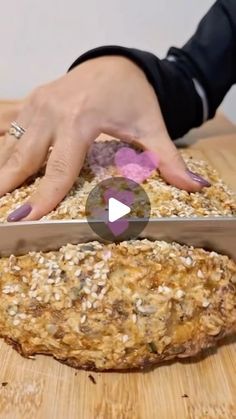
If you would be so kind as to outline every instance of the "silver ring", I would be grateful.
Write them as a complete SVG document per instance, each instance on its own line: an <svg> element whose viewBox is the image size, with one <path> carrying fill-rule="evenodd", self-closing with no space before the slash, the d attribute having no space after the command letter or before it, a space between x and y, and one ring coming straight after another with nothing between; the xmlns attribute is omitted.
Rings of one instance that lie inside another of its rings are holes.
<svg viewBox="0 0 236 419"><path fill-rule="evenodd" d="M19 125L18 125L16 121L13 121L11 124L9 131L9 134L14 136L16 139L20 139L22 136L26 131L24 128Z"/></svg>

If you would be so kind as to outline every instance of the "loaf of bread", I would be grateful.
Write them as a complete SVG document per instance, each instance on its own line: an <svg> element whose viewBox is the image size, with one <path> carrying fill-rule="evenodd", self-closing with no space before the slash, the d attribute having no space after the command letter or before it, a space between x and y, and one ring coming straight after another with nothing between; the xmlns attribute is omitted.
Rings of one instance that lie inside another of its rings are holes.
<svg viewBox="0 0 236 419"><path fill-rule="evenodd" d="M28 357L39 353L53 356L60 361L73 367L96 370L120 370L145 367L179 357L189 357L216 343L221 337L236 332L236 263L226 256L173 243L153 242L146 240L136 240L117 244L104 244L93 242L85 244L64 246L58 251L46 253L31 253L24 256L4 258L0 259L0 335L24 356Z"/></svg>
<svg viewBox="0 0 236 419"><path fill-rule="evenodd" d="M200 193L189 193L172 186L166 184L160 175L158 171L154 171L148 179L141 184L148 196L151 204L151 217L185 217L208 216L231 216L236 215L236 201L235 196L224 183L216 171L207 162L194 160L182 153L187 165L190 170L199 174L211 182L212 186L209 188L204 188ZM94 143L88 155L82 171L71 190L65 198L56 209L46 216L45 219L70 219L85 218L85 205L89 193L99 182L111 176L121 175L114 165L114 157L115 153L120 147L124 147L127 144L112 139L111 141L99 142ZM14 191L0 198L0 222L5 222L9 213L28 199L31 194L35 191L40 180L40 175Z"/></svg>
<svg viewBox="0 0 236 419"><path fill-rule="evenodd" d="M153 242L146 240L104 245L97 242L65 246L58 251L47 253L31 253L24 256L4 258L0 259L0 335L24 356L28 357L38 353L50 355L72 367L99 370L141 368L174 358L191 356L216 343L223 336L234 333L236 329L236 264L226 256L173 243ZM207 163L193 160L183 154L186 163L191 170L200 174L212 183L211 188L204 188L200 193L188 193L166 184L156 170L142 185L151 200L151 217L183 217L236 215L236 204L235 197L212 168ZM73 219L85 217L85 204L89 193L98 182L112 175L120 175L114 165L114 152L125 144L115 141L94 143L80 176L67 196L45 219ZM5 222L9 213L24 202L37 187L40 180L38 176L0 199L0 222Z"/></svg>

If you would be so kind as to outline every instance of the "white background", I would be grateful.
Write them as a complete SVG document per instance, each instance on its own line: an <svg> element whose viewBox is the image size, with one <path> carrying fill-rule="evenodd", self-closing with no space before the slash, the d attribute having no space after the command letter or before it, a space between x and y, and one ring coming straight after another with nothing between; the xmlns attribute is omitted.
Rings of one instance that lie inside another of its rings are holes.
<svg viewBox="0 0 236 419"><path fill-rule="evenodd" d="M117 44L141 48L152 51L163 58L170 46L181 46L193 34L200 19L214 2L213 0L89 0L10 0L6 1L0 0L1 10L0 33L0 49L1 53L0 74L0 98L14 98L24 96L32 89L38 85L51 80L65 72L74 59L87 49L104 44ZM236 89L234 88L228 95L222 106L228 116L236 122Z"/></svg>

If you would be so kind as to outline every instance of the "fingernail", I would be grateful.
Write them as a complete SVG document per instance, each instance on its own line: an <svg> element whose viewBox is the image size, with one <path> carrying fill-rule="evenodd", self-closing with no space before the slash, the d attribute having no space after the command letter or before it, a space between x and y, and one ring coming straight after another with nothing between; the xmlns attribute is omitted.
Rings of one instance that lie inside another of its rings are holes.
<svg viewBox="0 0 236 419"><path fill-rule="evenodd" d="M14 222L19 221L27 216L32 211L32 207L30 204L26 203L27 204L24 204L11 213L9 215L7 219L8 222Z"/></svg>
<svg viewBox="0 0 236 419"><path fill-rule="evenodd" d="M209 182L201 176L200 175L189 170L187 170L187 171L190 176L194 181L199 183L203 186L206 187L210 187L211 185L211 183Z"/></svg>

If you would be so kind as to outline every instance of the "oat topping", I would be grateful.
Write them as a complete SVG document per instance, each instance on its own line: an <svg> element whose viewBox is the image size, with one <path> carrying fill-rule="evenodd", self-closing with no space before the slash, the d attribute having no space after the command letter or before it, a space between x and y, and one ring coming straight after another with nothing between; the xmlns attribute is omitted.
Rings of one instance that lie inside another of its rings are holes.
<svg viewBox="0 0 236 419"><path fill-rule="evenodd" d="M236 201L235 196L224 183L220 178L218 174L208 163L192 159L184 152L182 152L183 157L189 169L199 174L211 182L212 186L197 193L189 193L166 184L164 180L160 177L159 172L155 171L142 185L149 198L151 205L151 217L161 217L165 216L176 217L216 216L225 215L229 216L236 215ZM115 175L120 175L114 166L114 156L115 152L119 147L127 145L127 144L115 140L99 143L93 143L94 150L99 146L99 155L102 156L109 154L109 159L105 159L105 164L100 158L97 162L97 153L90 151L93 155L93 171L89 165L92 159L87 158L82 171L71 190L66 197L53 212L44 217L44 219L73 219L85 217L85 205L89 192L101 181ZM41 177L37 177L34 181L26 184L12 192L7 194L0 199L0 222L6 222L7 215L26 200L36 189ZM69 253L66 260L70 261L73 256ZM109 258L109 251L105 258ZM103 167L99 171L99 165ZM98 169L94 171L94 166Z"/></svg>
<svg viewBox="0 0 236 419"><path fill-rule="evenodd" d="M178 356L189 356L212 344L223 335L235 331L236 327L236 264L226 256L173 243L144 240L136 240L106 245L97 242L64 246L58 251L45 253L41 252L32 252L27 255L0 259L0 335L18 343L17 349L28 357L38 352L51 354L72 366L101 369L142 367L150 363L155 363Z"/></svg>

